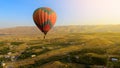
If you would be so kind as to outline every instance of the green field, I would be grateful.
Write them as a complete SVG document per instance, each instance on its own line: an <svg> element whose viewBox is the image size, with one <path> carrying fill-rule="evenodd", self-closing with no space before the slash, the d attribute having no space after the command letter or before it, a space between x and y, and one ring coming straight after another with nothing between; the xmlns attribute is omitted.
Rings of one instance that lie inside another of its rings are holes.
<svg viewBox="0 0 120 68"><path fill-rule="evenodd" d="M8 67L19 68L102 68L102 66L105 66L109 68L120 68L120 59L119 61L120 55L120 33L72 33L60 34L56 34L52 33L54 34L48 34L46 37L46 39L43 39L43 36L35 34L31 35L4 35L0 36L0 62L7 64L4 66ZM113 57L119 59L116 61L111 61L110 58ZM0 67L2 68L2 66Z"/></svg>

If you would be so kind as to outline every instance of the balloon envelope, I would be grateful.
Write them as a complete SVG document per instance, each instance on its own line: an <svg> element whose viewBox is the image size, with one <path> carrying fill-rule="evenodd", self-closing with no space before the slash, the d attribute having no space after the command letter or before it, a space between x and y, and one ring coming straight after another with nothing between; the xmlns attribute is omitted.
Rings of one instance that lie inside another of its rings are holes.
<svg viewBox="0 0 120 68"><path fill-rule="evenodd" d="M52 28L56 21L56 19L57 17L55 12L51 9L47 7L43 7L36 9L33 14L33 19L38 28L46 35L48 31Z"/></svg>

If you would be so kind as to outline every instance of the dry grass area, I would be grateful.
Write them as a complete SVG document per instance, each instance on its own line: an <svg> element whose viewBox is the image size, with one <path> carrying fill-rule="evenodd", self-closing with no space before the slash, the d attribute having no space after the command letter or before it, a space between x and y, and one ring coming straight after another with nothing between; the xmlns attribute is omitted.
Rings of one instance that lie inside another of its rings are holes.
<svg viewBox="0 0 120 68"><path fill-rule="evenodd" d="M46 40L45 38L44 40L42 35L33 34L31 35L22 34L24 35L6 35L0 36L0 62L6 64L5 66L9 67L10 66L14 68L79 68L77 67L85 68L89 65L90 65L89 67L93 68L92 65L95 68L98 68L93 65L99 65L103 66L111 64L113 65L113 63L109 61L108 62L109 55L116 56L118 57L116 58L120 58L120 54L119 50L120 44L120 33L67 33L65 34L51 33L46 36ZM115 63L118 64L120 63L119 61Z"/></svg>

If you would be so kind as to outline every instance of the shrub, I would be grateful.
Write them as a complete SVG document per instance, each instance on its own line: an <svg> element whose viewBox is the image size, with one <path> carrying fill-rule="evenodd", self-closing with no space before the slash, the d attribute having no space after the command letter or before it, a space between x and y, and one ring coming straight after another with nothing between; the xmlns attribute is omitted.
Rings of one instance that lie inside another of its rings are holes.
<svg viewBox="0 0 120 68"><path fill-rule="evenodd" d="M0 54L6 54L11 50L7 47L4 47L4 48L0 50Z"/></svg>
<svg viewBox="0 0 120 68"><path fill-rule="evenodd" d="M11 45L19 45L25 43L23 42L11 42Z"/></svg>

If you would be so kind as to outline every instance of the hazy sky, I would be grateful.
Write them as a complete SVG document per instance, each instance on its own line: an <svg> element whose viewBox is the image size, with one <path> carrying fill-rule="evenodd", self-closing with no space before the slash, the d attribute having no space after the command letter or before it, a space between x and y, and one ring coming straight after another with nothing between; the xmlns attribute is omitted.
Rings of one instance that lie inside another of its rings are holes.
<svg viewBox="0 0 120 68"><path fill-rule="evenodd" d="M56 25L84 25L89 24L87 25L96 24L120 24L120 0L1 0L0 3L0 27L5 27L22 26L33 26L34 24L32 17L34 10L37 8L45 6L52 8L55 12L56 11L58 17L57 20Z"/></svg>

